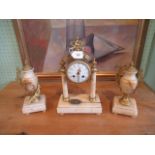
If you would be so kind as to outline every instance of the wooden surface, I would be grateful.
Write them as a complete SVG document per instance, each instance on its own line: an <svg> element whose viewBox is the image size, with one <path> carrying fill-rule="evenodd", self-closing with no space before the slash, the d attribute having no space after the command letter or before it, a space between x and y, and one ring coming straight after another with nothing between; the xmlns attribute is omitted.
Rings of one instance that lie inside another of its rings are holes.
<svg viewBox="0 0 155 155"><path fill-rule="evenodd" d="M60 81L47 82L43 81L45 82L41 82L41 87L42 93L46 94L47 100L47 112L43 112L27 115L21 114L22 106L24 99L24 92L21 86L14 82L10 83L4 90L0 91L0 134L155 134L155 94L148 89L144 84L141 84L134 95L136 98L138 105L139 114L137 118L132 118L125 116L112 114L111 112L112 102L114 95L120 95L120 91L117 85L114 81L99 81L97 84L97 92L100 96L103 108L103 114L99 115L81 114L68 114L61 116L56 113L56 109L61 92L61 85ZM69 84L69 92L76 93L88 93L90 89L88 83L79 85L75 84Z"/></svg>

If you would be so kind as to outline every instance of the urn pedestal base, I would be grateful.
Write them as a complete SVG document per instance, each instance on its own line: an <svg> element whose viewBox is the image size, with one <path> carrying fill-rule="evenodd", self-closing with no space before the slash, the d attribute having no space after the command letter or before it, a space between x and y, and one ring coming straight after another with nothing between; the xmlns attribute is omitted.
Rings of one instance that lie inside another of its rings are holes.
<svg viewBox="0 0 155 155"><path fill-rule="evenodd" d="M98 95L96 95L96 101L94 102L90 102L89 99L89 95L87 94L80 94L76 95L70 94L69 97L69 101L64 101L63 99L63 95L60 96L59 102L57 108L57 113L62 114L60 115L67 114L78 114L76 113L81 114L101 114L102 112L102 107L100 99ZM70 103L73 101L80 101L80 103Z"/></svg>
<svg viewBox="0 0 155 155"><path fill-rule="evenodd" d="M28 96L25 98L22 110L23 115L24 114L29 114L35 112L46 111L46 99L45 95L40 95L40 98L38 102L33 103L29 104L28 99L29 101L29 96Z"/></svg>
<svg viewBox="0 0 155 155"><path fill-rule="evenodd" d="M136 117L138 115L138 111L136 101L134 98L130 98L131 104L129 105L124 105L120 104L119 99L122 97L120 96L115 96L113 102L112 112L116 114L120 114L129 116Z"/></svg>

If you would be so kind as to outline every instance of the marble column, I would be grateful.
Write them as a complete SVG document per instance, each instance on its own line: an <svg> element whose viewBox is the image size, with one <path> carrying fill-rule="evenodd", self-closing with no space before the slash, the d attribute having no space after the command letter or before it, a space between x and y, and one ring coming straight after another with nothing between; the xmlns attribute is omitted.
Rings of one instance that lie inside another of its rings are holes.
<svg viewBox="0 0 155 155"><path fill-rule="evenodd" d="M92 73L91 76L91 87L90 96L90 100L91 102L95 102L96 100L96 70L97 72L96 66L96 62L94 58L93 64L91 69Z"/></svg>
<svg viewBox="0 0 155 155"><path fill-rule="evenodd" d="M64 101L68 101L69 99L68 88L67 81L67 77L66 77L64 64L62 64L61 69L61 75L62 83L63 95L63 99Z"/></svg>

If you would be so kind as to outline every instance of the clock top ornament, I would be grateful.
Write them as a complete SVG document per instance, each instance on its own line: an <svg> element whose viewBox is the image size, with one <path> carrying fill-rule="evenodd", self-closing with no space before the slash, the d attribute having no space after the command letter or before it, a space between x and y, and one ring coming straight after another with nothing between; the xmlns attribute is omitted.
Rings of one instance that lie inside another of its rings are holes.
<svg viewBox="0 0 155 155"><path fill-rule="evenodd" d="M75 51L78 50L76 51L81 51L83 46L84 46L84 42L78 38L77 39L71 42L71 45L74 51L75 49Z"/></svg>

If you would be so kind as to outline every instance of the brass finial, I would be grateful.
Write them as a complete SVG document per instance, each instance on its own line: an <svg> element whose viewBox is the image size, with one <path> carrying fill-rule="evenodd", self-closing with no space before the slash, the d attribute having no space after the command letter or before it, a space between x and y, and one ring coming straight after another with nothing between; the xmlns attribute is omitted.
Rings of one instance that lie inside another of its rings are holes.
<svg viewBox="0 0 155 155"><path fill-rule="evenodd" d="M32 69L32 68L29 64L28 60L26 58L23 69L25 71Z"/></svg>
<svg viewBox="0 0 155 155"><path fill-rule="evenodd" d="M95 59L94 57L92 64L92 71L95 72L97 71L96 64L97 64Z"/></svg>
<svg viewBox="0 0 155 155"><path fill-rule="evenodd" d="M96 63L96 59L94 57L93 61L93 65L94 65L98 64Z"/></svg>
<svg viewBox="0 0 155 155"><path fill-rule="evenodd" d="M127 71L130 72L138 72L133 61L131 61L131 62L127 68Z"/></svg>
<svg viewBox="0 0 155 155"><path fill-rule="evenodd" d="M60 72L65 72L65 62L63 58L60 63L61 68L60 66Z"/></svg>

